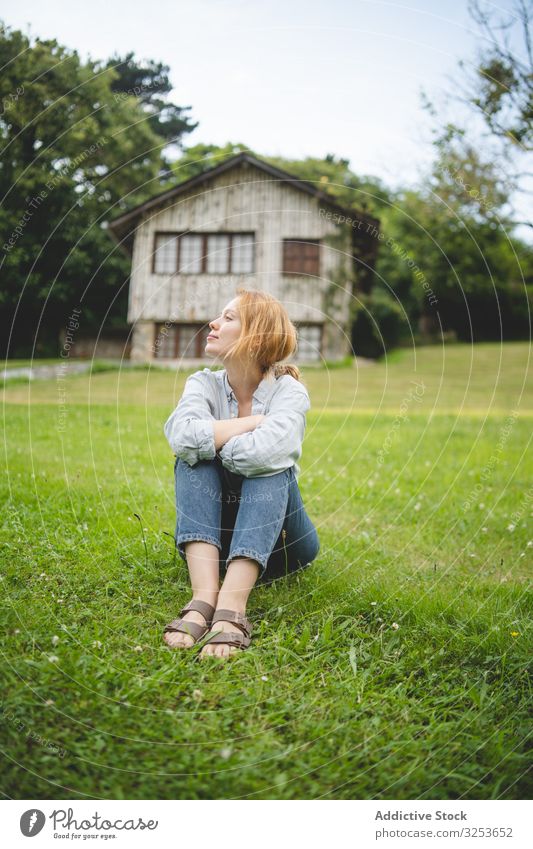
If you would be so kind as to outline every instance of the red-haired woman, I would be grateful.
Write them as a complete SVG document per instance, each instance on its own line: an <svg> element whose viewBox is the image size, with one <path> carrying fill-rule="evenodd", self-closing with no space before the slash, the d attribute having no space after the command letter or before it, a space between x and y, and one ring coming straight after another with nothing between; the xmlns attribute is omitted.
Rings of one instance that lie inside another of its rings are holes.
<svg viewBox="0 0 533 849"><path fill-rule="evenodd" d="M317 531L304 508L297 482L309 397L296 366L280 363L296 350L297 334L284 306L270 294L256 290L238 289L236 297L227 303L220 316L209 323L210 331L204 352L225 366L215 371L205 368L188 377L181 400L163 428L175 456L175 483L177 518L175 543L190 572L193 598L165 628L164 638L171 648L189 648L207 634L201 655L225 657L250 645L252 626L246 616L247 597L258 580L265 583L303 568L316 559L320 546ZM221 570L224 576L221 588L219 582Z"/></svg>

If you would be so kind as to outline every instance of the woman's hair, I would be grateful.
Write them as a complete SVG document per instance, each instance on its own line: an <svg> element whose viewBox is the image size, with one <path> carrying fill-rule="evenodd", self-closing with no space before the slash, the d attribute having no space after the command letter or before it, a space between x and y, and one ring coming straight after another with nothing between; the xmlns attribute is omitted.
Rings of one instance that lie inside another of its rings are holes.
<svg viewBox="0 0 533 849"><path fill-rule="evenodd" d="M239 299L238 308L241 324L241 334L227 354L232 357L236 356L245 360L250 359L258 364L264 374L271 370L275 378L288 373L297 380L302 382L300 371L296 365L280 362L293 354L297 346L297 332L284 306L273 296L263 291L240 288L235 292Z"/></svg>

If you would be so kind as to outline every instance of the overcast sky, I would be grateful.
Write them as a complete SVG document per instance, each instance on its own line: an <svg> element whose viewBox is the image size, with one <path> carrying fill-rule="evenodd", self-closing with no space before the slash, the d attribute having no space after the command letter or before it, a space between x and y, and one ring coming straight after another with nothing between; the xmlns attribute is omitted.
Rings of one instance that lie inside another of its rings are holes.
<svg viewBox="0 0 533 849"><path fill-rule="evenodd" d="M242 142L260 154L297 158L334 153L349 159L355 172L381 177L390 185L415 181L431 159L431 119L421 107L421 88L438 102L461 58L471 61L482 42L469 17L466 0L387 0L190 0L90 0L6 0L1 15L7 24L42 37L51 37L93 59L134 51L139 58L159 59L170 66L174 103L192 106L191 116L200 123L186 144ZM510 9L512 0L502 0L496 7Z"/></svg>

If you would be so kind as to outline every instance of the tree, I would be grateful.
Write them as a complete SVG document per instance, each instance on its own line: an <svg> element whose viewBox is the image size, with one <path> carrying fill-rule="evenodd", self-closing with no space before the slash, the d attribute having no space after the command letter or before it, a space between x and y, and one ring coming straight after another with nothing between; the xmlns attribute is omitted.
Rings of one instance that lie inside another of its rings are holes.
<svg viewBox="0 0 533 849"><path fill-rule="evenodd" d="M36 352L57 352L58 331L65 325L73 305L82 307L81 322L83 330L98 328L109 309L108 321L125 322L129 262L112 243L104 228L104 222L124 208L155 194L161 187L161 176L167 166L162 153L169 139L156 132L153 112L148 112L136 95L115 91L118 75L112 68L92 61L82 62L77 54L54 41L30 40L24 33L0 27L0 66L4 69L0 81L0 143L2 147L0 170L0 272L1 276L0 309L3 343L11 356L31 354L37 325Z"/></svg>
<svg viewBox="0 0 533 849"><path fill-rule="evenodd" d="M453 81L451 93L446 97L447 105L453 104L455 114L459 106L459 115L441 125L441 117L446 108L437 109L428 97L424 95L425 106L436 119L435 143L440 155L446 150L450 156L469 160L473 148L478 152L479 158L497 169L500 187L509 196L511 192L531 193L530 179L533 175L530 163L530 155L533 150L533 67L532 30L533 0L516 0L511 10L503 13L491 3L471 0L468 11L480 32L479 42L484 44L473 63L460 62L461 76ZM515 225L533 226L530 221L514 221Z"/></svg>
<svg viewBox="0 0 533 849"><path fill-rule="evenodd" d="M526 338L529 334L529 315L531 307L533 256L531 247L507 235L498 220L479 214L477 198L467 207L462 191L454 198L454 182L447 173L437 170L439 184L435 175L420 189L398 192L394 203L382 215L382 229L385 237L378 256L376 289L384 288L393 293L410 317L414 331L454 331L461 340L471 341Z"/></svg>
<svg viewBox="0 0 533 849"><path fill-rule="evenodd" d="M171 172L174 179L181 182L198 175L239 153L246 151L253 153L245 144L228 142L224 146L200 143L186 148L178 159L172 163Z"/></svg>
<svg viewBox="0 0 533 849"><path fill-rule="evenodd" d="M145 114L152 131L161 138L165 149L176 147L181 149L183 137L194 130L199 125L191 122L187 113L191 107L181 107L165 99L173 88L169 78L169 66L150 60L140 63L131 52L122 58L116 55L106 62L103 67L114 70L114 76L111 81L111 90L121 98L135 97L140 107Z"/></svg>

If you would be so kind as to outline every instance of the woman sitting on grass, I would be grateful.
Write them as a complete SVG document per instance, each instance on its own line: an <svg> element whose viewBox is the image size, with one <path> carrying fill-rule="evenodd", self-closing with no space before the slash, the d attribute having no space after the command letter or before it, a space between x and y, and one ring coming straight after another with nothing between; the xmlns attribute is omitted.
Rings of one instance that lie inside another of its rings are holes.
<svg viewBox="0 0 533 849"><path fill-rule="evenodd" d="M171 648L190 648L207 633L201 656L227 657L237 649L250 646L252 626L245 614L248 597L258 578L265 583L303 568L315 559L320 547L316 529L306 513L297 483L309 396L296 366L280 363L296 349L296 330L281 302L263 291L239 289L235 298L228 303L220 316L212 321L204 352L225 366L216 372L204 367L187 378L182 398L163 428L176 457L174 468L177 518L175 541L181 557L188 564L193 598L180 612L179 617L165 627L164 639ZM225 572L223 583L219 588L220 574Z"/></svg>

